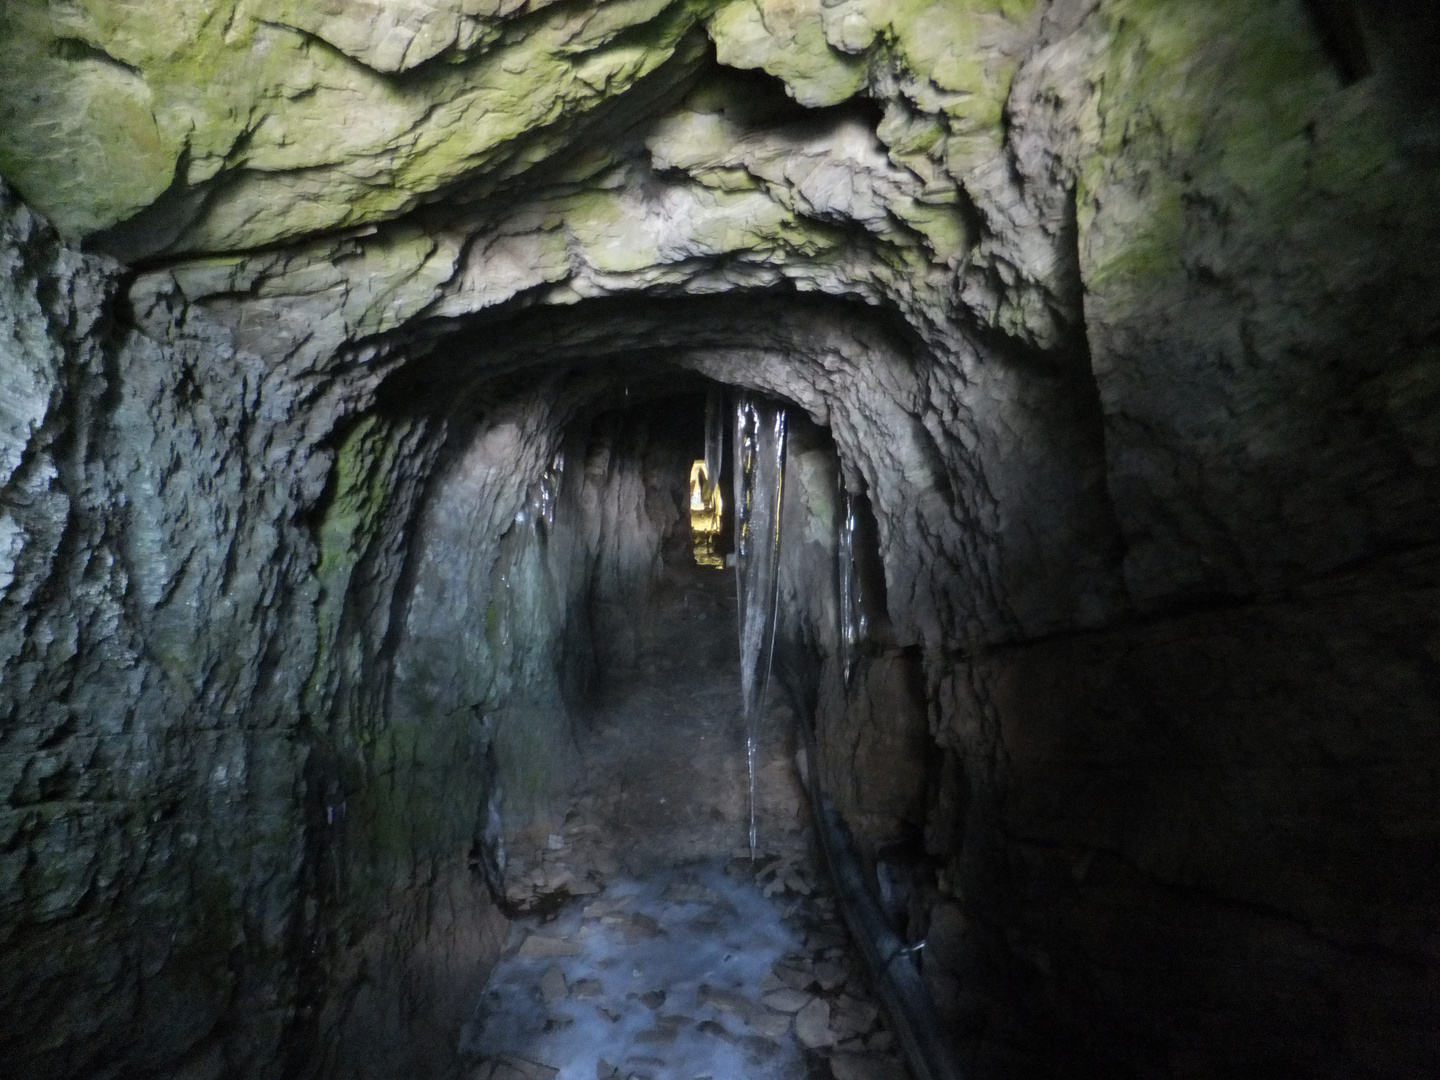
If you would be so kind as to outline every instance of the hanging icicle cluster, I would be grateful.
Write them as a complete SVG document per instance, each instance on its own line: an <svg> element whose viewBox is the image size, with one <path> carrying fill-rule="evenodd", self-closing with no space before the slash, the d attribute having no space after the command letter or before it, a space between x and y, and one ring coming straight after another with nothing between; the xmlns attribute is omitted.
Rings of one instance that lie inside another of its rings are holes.
<svg viewBox="0 0 1440 1080"><path fill-rule="evenodd" d="M786 428L786 414L783 406L744 394L736 402L734 444L735 541L742 708L746 729L750 853L754 859L758 843L756 816L756 759L759 725L769 682L775 635Z"/></svg>
<svg viewBox="0 0 1440 1080"><path fill-rule="evenodd" d="M557 503L564 474L565 460L564 453L561 449L556 453L540 478L528 489L524 506L516 515L516 522L528 522L538 530L542 523L547 530L553 527Z"/></svg>
<svg viewBox="0 0 1440 1080"><path fill-rule="evenodd" d="M560 486L563 479L565 461L563 450L557 452L541 478L538 509L540 518L548 528L553 527Z"/></svg>

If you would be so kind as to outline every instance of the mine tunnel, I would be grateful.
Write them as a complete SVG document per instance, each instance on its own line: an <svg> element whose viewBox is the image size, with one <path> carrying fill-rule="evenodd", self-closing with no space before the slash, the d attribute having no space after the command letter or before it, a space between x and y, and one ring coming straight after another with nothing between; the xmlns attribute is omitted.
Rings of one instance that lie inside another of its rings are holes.
<svg viewBox="0 0 1440 1080"><path fill-rule="evenodd" d="M921 979L959 968L958 942L930 929L940 883L924 842L927 792L947 782L931 767L942 755L928 734L919 651L898 641L888 618L878 530L867 492L883 462L814 391L810 336L847 334L903 386L920 347L913 335L861 308L790 302L592 303L486 330L487 347L513 372L477 378L466 331L382 383L364 431L444 415L450 423L409 541L414 551L403 629L393 648L390 714L423 717L471 710L471 761L458 757L457 789L479 777L467 873L487 888L471 915L510 920L474 1014L461 1026L460 1054L486 1077L549 1069L610 1075L806 1076L832 1068L850 1076L907 1076L907 1052L924 1075L959 1075L947 1034ZM851 377L846 410L865 407L901 422L896 406ZM374 1061L389 1048L361 1042L346 1053ZM514 681L500 690L474 683L500 673Z"/></svg>
<svg viewBox="0 0 1440 1080"><path fill-rule="evenodd" d="M1138 1080L1440 1076L1440 81L1440 13L1420 0L792 0L355 0L349 3L6 0L0 21L0 1074L22 1080L770 1080Z"/></svg>

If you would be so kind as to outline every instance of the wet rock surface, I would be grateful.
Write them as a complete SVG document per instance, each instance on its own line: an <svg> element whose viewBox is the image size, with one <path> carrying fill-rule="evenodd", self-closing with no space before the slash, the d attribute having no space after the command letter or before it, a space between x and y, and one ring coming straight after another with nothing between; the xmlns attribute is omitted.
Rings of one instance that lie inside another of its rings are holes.
<svg viewBox="0 0 1440 1080"><path fill-rule="evenodd" d="M753 862L743 842L747 822L743 726L738 716L733 573L672 567L648 609L637 666L628 677L615 677L581 742L582 778L579 792L554 833L514 836L506 846L505 897L517 912L506 951L492 973L461 1047L481 1061L470 1074L492 1080L510 1069L553 1069L562 1080L598 1077L906 1077L819 868L794 768L795 718L785 706L774 706L763 724L758 788L762 850Z"/></svg>

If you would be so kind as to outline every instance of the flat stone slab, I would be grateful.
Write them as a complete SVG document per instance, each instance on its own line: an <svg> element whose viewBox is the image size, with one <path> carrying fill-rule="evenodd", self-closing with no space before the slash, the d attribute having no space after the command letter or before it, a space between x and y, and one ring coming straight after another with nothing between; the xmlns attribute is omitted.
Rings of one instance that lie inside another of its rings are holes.
<svg viewBox="0 0 1440 1080"><path fill-rule="evenodd" d="M583 948L578 942L555 937L537 934L532 934L525 939L517 953L517 957L523 960L548 959L580 956L583 952Z"/></svg>
<svg viewBox="0 0 1440 1080"><path fill-rule="evenodd" d="M801 990L787 989L778 990L764 995L762 999L763 1004L772 1009L786 1013L797 1013L815 999L812 995Z"/></svg>

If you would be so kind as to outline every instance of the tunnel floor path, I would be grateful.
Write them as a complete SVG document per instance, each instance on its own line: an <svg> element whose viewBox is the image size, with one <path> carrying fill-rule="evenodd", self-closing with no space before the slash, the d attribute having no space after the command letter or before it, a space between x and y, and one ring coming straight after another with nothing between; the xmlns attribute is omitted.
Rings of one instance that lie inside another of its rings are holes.
<svg viewBox="0 0 1440 1080"><path fill-rule="evenodd" d="M506 900L523 914L513 921L505 952L487 984L461 1047L474 1064L468 1080L904 1080L907 1074L817 865L804 798L796 776L792 720L784 705L773 705L760 731L757 792L759 851L753 862L748 851L744 729L738 714L738 671L732 574L697 568L670 572L638 631L639 663L630 676L615 682L581 739L582 781L560 826L510 841L507 857Z"/></svg>

